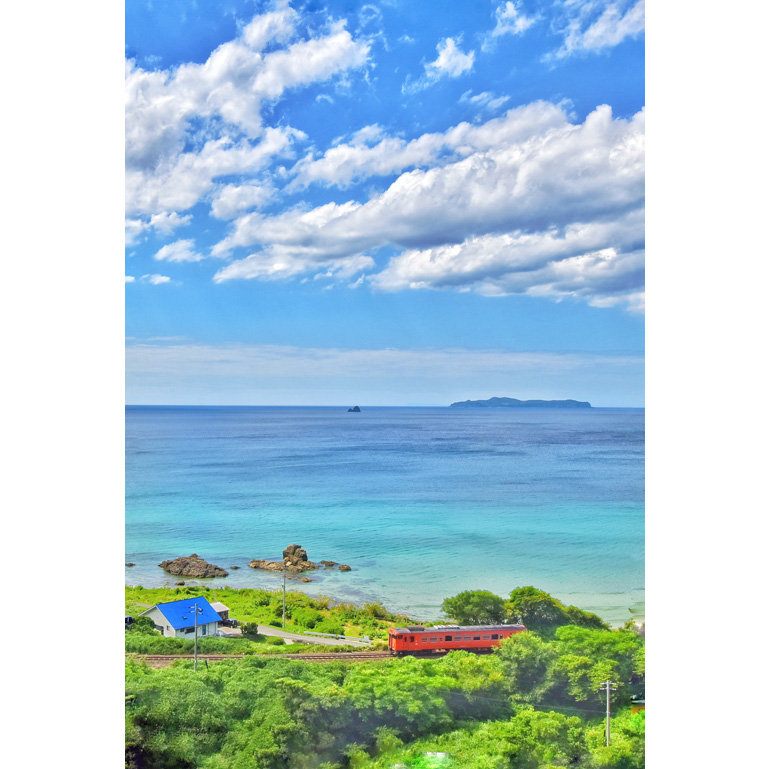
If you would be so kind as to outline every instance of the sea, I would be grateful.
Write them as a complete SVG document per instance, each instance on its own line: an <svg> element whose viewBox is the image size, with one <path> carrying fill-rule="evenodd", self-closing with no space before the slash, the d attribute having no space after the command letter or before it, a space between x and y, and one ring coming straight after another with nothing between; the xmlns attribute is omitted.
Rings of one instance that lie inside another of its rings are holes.
<svg viewBox="0 0 769 769"><path fill-rule="evenodd" d="M313 582L289 581L290 589L360 604L377 600L391 610L425 621L439 621L441 601L464 590L484 589L506 598L515 587L533 585L565 602L596 613L614 626L644 619L644 409L411 408L363 407L361 413L348 413L346 407L172 407L127 406L126 411L126 559L125 584L153 587L174 584L178 579L159 568L159 562L193 553L230 571L227 578L186 583L276 589L282 585L282 575L248 568L251 559L281 560L286 545L301 544L311 561L330 560L349 565L352 571L320 570L307 573Z"/></svg>

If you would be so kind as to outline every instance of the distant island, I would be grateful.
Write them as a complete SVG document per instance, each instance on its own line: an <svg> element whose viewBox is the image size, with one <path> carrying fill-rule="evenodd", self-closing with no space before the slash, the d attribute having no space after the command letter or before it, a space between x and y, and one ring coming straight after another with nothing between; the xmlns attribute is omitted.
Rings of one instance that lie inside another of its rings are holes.
<svg viewBox="0 0 769 769"><path fill-rule="evenodd" d="M348 408L347 412L350 413L360 413L361 409L357 405L352 408Z"/></svg>
<svg viewBox="0 0 769 769"><path fill-rule="evenodd" d="M527 400L523 401L518 399L506 397L493 397L486 400L469 400L450 404L451 407L462 408L493 408L497 407L516 408L559 408L574 409L591 408L591 403L572 400Z"/></svg>

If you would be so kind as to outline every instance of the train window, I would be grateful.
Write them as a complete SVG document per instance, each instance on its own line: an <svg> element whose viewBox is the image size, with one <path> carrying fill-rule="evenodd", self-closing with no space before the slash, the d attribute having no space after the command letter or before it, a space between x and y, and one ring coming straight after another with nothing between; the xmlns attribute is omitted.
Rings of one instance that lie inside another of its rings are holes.
<svg viewBox="0 0 769 769"><path fill-rule="evenodd" d="M410 636L409 639L410 642L414 642L414 636Z"/></svg>
<svg viewBox="0 0 769 769"><path fill-rule="evenodd" d="M499 634L495 633L494 632L491 636L492 640L496 640L499 638Z"/></svg>
<svg viewBox="0 0 769 769"><path fill-rule="evenodd" d="M481 636L479 635L475 635L474 637L473 635L473 640L481 640Z"/></svg>
<svg viewBox="0 0 769 769"><path fill-rule="evenodd" d="M465 635L464 638L465 641L469 641L472 640L472 636L470 635Z"/></svg>
<svg viewBox="0 0 769 769"><path fill-rule="evenodd" d="M430 641L431 643L435 643L437 642L437 638L435 637L430 637Z"/></svg>
<svg viewBox="0 0 769 769"><path fill-rule="evenodd" d="M483 640L490 640L490 635L488 634L484 634L483 636Z"/></svg>
<svg viewBox="0 0 769 769"><path fill-rule="evenodd" d="M453 640L453 636L449 635L446 635L445 638L446 642L450 642Z"/></svg>

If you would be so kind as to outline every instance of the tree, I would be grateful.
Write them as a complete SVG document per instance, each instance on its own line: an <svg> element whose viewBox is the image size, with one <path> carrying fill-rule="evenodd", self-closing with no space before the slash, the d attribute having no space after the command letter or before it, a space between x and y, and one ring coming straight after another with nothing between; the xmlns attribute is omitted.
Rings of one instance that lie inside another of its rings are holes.
<svg viewBox="0 0 769 769"><path fill-rule="evenodd" d="M501 623L505 617L505 603L504 599L488 591L480 590L465 591L455 596L444 600L441 608L444 614L453 619L460 625L472 625L495 624Z"/></svg>
<svg viewBox="0 0 769 769"><path fill-rule="evenodd" d="M524 624L527 628L547 637L551 637L559 626L570 625L598 629L607 629L608 625L596 615L572 606L566 606L560 601L549 594L532 586L515 588L510 595L510 599L506 604L507 617L509 622Z"/></svg>

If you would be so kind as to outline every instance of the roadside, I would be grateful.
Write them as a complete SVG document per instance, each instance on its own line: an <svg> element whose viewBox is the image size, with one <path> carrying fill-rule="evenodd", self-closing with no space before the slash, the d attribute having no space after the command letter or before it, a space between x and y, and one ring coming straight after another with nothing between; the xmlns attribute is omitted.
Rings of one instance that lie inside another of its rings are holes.
<svg viewBox="0 0 769 769"><path fill-rule="evenodd" d="M307 635L285 631L268 625L258 625L258 633L267 636L281 637L292 643L295 642L322 645L327 645L352 646L360 648L369 648L371 644L365 641L348 638L341 638L318 636Z"/></svg>

